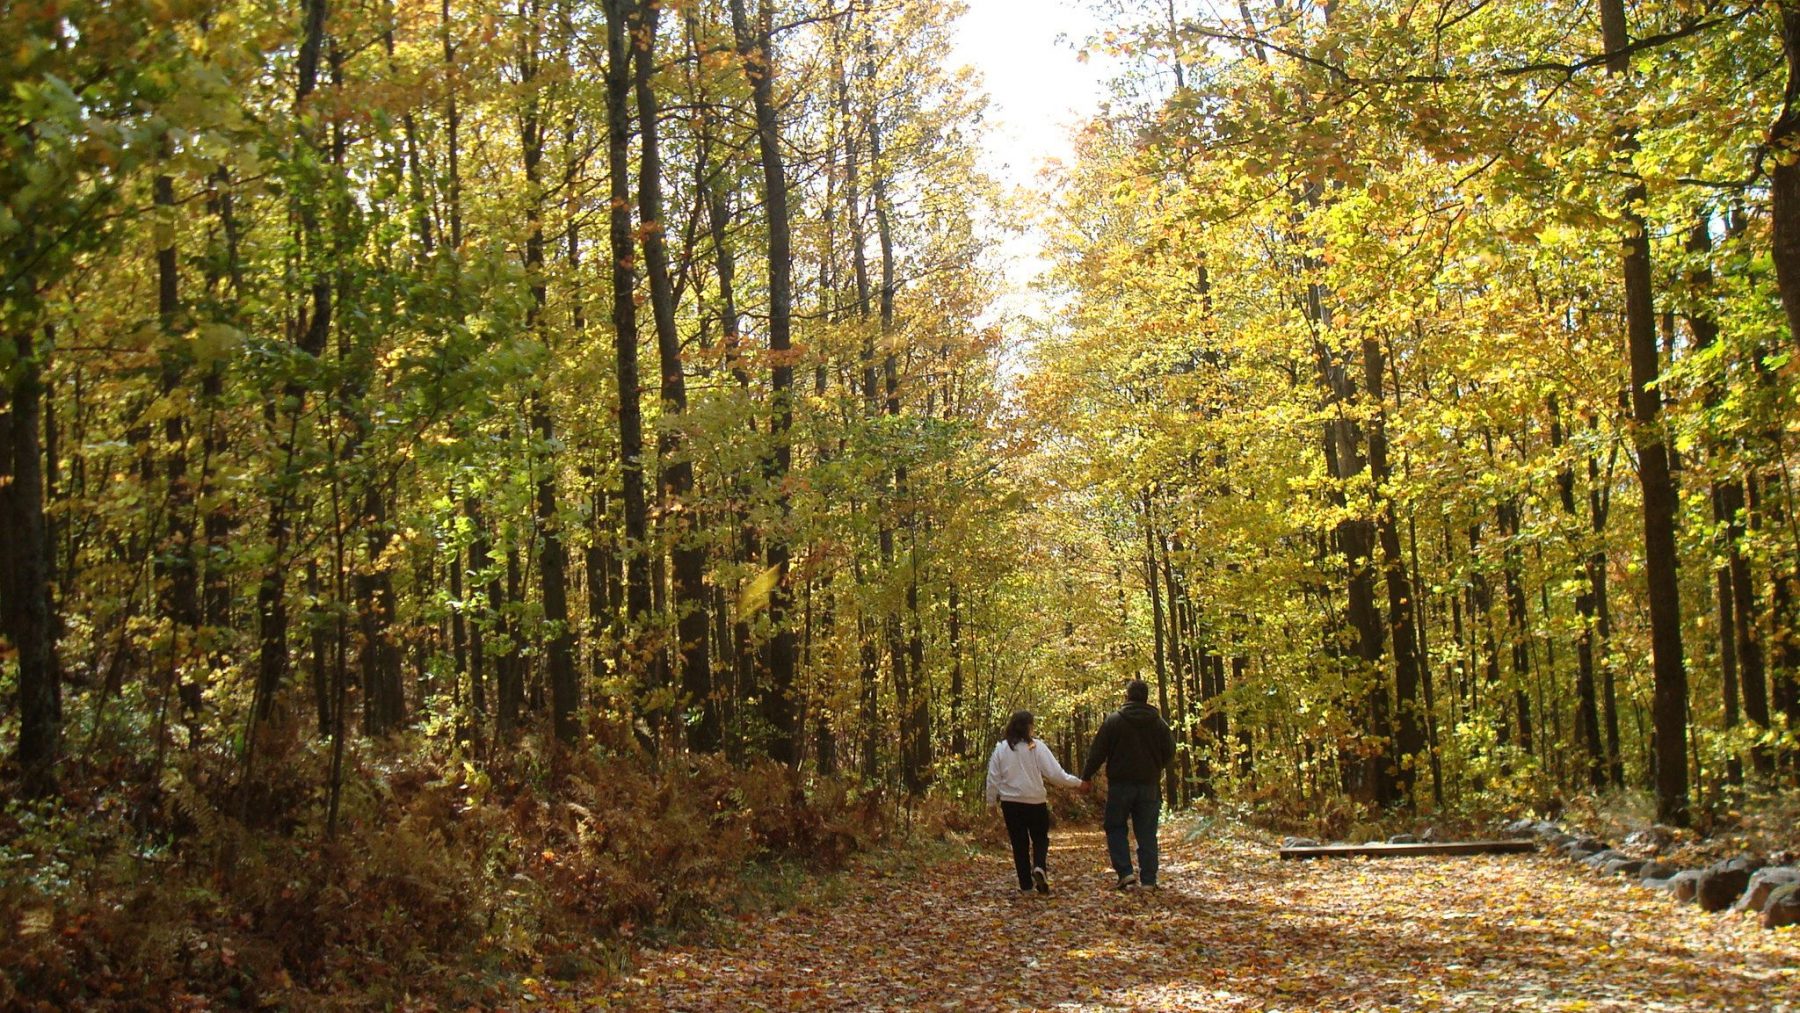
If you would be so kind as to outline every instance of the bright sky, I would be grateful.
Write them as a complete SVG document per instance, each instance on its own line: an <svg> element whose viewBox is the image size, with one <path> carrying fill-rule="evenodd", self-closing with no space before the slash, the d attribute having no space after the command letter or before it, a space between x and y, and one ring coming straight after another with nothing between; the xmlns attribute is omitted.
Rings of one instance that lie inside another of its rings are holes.
<svg viewBox="0 0 1800 1013"><path fill-rule="evenodd" d="M1095 31L1095 22L1079 0L966 0L970 8L961 21L952 61L977 69L992 100L986 124L984 166L995 178L1012 187L1034 187L1045 163L1070 159L1072 128L1096 112L1101 98L1101 71L1096 64L1077 61L1076 52ZM1010 291L996 309L1003 315L1033 315L1043 307L1027 287L1042 268L1040 236L1028 224L1027 233L1008 242L1003 249Z"/></svg>

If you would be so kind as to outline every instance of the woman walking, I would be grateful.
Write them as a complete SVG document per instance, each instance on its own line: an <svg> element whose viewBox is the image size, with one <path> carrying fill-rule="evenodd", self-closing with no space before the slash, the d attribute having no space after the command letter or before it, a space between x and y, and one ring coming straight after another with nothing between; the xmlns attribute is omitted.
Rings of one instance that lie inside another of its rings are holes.
<svg viewBox="0 0 1800 1013"><path fill-rule="evenodd" d="M1028 710L1015 711L1006 727L1003 740L997 743L988 765L985 795L989 809L998 804L1002 811L1012 849L1020 891L1050 893L1046 866L1050 820L1045 782L1071 788L1085 787L1085 782L1063 770L1046 742L1033 739L1034 717Z"/></svg>

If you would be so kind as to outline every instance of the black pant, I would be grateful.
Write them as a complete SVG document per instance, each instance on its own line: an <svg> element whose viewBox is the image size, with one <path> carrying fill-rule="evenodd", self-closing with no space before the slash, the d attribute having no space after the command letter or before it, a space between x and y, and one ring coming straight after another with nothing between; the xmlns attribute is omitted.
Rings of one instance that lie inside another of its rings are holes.
<svg viewBox="0 0 1800 1013"><path fill-rule="evenodd" d="M1022 890L1032 889L1034 885L1031 874L1033 866L1046 868L1050 815L1047 803L1027 803L1002 800L1001 806L1014 858L1019 884Z"/></svg>

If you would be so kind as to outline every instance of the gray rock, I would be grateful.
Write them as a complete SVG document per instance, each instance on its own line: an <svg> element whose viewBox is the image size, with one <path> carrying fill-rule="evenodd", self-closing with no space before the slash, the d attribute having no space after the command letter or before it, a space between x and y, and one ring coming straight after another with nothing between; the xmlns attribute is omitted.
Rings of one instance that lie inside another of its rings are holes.
<svg viewBox="0 0 1800 1013"><path fill-rule="evenodd" d="M1762 910L1761 924L1765 929L1800 924L1800 883L1791 883L1777 888L1771 893Z"/></svg>
<svg viewBox="0 0 1800 1013"><path fill-rule="evenodd" d="M1773 866L1760 869L1753 873L1744 892L1732 906L1733 910L1758 912L1762 911L1771 894L1780 887L1800 882L1800 868Z"/></svg>
<svg viewBox="0 0 1800 1013"><path fill-rule="evenodd" d="M1610 861L1626 859L1631 857L1618 850L1606 849L1595 853L1581 860L1581 864L1597 870Z"/></svg>
<svg viewBox="0 0 1800 1013"><path fill-rule="evenodd" d="M1388 839L1387 843L1394 844L1405 844L1420 843L1420 838L1415 834L1399 834L1393 835Z"/></svg>
<svg viewBox="0 0 1800 1013"><path fill-rule="evenodd" d="M1751 873L1743 859L1733 859L1715 865L1702 872L1696 883L1696 901L1702 910L1711 912L1722 911L1731 907L1734 902L1747 888Z"/></svg>
<svg viewBox="0 0 1800 1013"><path fill-rule="evenodd" d="M1565 851L1565 856L1572 861L1579 864L1584 862L1599 852L1578 849Z"/></svg>
<svg viewBox="0 0 1800 1013"><path fill-rule="evenodd" d="M1655 879L1666 880L1678 871L1674 866L1659 861L1651 860L1645 862L1643 866L1639 869L1637 875L1645 879Z"/></svg>
<svg viewBox="0 0 1800 1013"><path fill-rule="evenodd" d="M1607 850L1609 846L1605 842L1590 836L1580 836L1560 846L1567 854L1579 850L1591 854Z"/></svg>
<svg viewBox="0 0 1800 1013"><path fill-rule="evenodd" d="M1281 845L1283 848L1304 847L1319 847L1320 843L1314 839L1305 837L1287 836L1282 839Z"/></svg>
<svg viewBox="0 0 1800 1013"><path fill-rule="evenodd" d="M1675 835L1668 827L1654 826L1649 828L1633 832L1624 839L1624 847L1636 851L1653 854L1659 853L1673 843Z"/></svg>
<svg viewBox="0 0 1800 1013"><path fill-rule="evenodd" d="M1563 833L1562 828L1557 824L1548 820L1537 821L1534 828L1537 835L1542 838L1551 838Z"/></svg>
<svg viewBox="0 0 1800 1013"><path fill-rule="evenodd" d="M1528 818L1516 820L1506 824L1502 830L1503 836L1509 838L1530 837L1537 833L1538 822Z"/></svg>
<svg viewBox="0 0 1800 1013"><path fill-rule="evenodd" d="M1650 877L1646 876L1639 881L1642 888L1654 890L1667 891L1672 890L1671 879L1667 877Z"/></svg>
<svg viewBox="0 0 1800 1013"><path fill-rule="evenodd" d="M1637 877L1646 862L1640 859L1621 858L1612 860L1605 863L1600 870L1604 875L1613 876L1625 875Z"/></svg>
<svg viewBox="0 0 1800 1013"><path fill-rule="evenodd" d="M1673 896L1680 901L1691 901L1695 898L1698 882L1702 874L1702 870L1685 870L1675 874L1669 881L1669 887Z"/></svg>

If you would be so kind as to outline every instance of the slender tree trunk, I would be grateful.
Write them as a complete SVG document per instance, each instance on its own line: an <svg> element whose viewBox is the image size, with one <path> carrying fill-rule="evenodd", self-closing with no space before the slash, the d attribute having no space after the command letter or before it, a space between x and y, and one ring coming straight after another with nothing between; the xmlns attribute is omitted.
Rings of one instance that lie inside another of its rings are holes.
<svg viewBox="0 0 1800 1013"><path fill-rule="evenodd" d="M1729 737L1740 722L1740 645L1749 639L1740 634L1740 621L1749 619L1738 615L1732 580L1732 566L1742 558L1737 514L1741 507L1741 494L1733 500L1734 482L1716 477L1712 483L1710 499L1724 561L1715 568L1716 611L1724 730ZM1721 332L1710 305L1713 276L1708 259L1712 249L1709 216L1703 214L1690 232L1686 250L1698 261L1687 277L1700 307L1686 316L1697 354L1717 344ZM1724 400L1724 386L1720 378L1713 375L1703 385L1704 402L1709 409L1716 409ZM1727 762L1727 778L1735 785L1743 784L1743 768L1740 755L1733 749ZM1715 437L1707 443L1707 454L1715 463L1732 450L1729 443Z"/></svg>
<svg viewBox="0 0 1800 1013"><path fill-rule="evenodd" d="M1640 209L1648 196L1642 182L1632 182L1624 194L1622 257L1633 410L1643 504L1644 542L1654 671L1653 716L1657 817L1665 822L1685 826L1689 820L1687 740L1687 676L1683 657L1676 535L1677 502L1671 471L1669 442L1662 425L1662 390L1657 384L1661 371L1656 340L1651 255L1648 229ZM1609 74L1622 78L1630 75L1629 32L1624 0L1601 0L1600 11ZM1620 136L1619 148L1628 158L1638 146L1629 129Z"/></svg>
<svg viewBox="0 0 1800 1013"><path fill-rule="evenodd" d="M61 749L61 685L54 661L54 623L49 580L50 559L44 503L41 432L44 387L40 355L29 331L21 330L11 336L15 355L0 412L0 524L6 533L0 544L0 621L16 656L20 725L15 752L23 790L30 795L51 795L57 791L55 766Z"/></svg>
<svg viewBox="0 0 1800 1013"><path fill-rule="evenodd" d="M1149 493L1140 496L1144 551L1142 571L1146 590L1152 608L1153 630L1153 655L1159 706L1164 714L1168 714L1168 635L1169 625L1166 620L1156 547L1157 538ZM1164 793L1169 806L1173 808L1179 805L1175 767L1171 764L1165 771Z"/></svg>
<svg viewBox="0 0 1800 1013"><path fill-rule="evenodd" d="M558 514L555 420L544 389L547 385L541 378L530 399L531 423L542 451L535 486L539 586L547 639L545 651L553 734L564 746L575 746L580 740L580 682L574 659L574 636L567 603L568 562ZM520 5L527 24L540 26L536 32L527 27L521 55L521 79L529 90L521 123L521 152L526 184L526 215L525 270L532 297L525 325L549 348L551 344L544 319L547 308L546 247L542 169L546 132L542 116L543 105L536 84L541 58L539 35L544 29L540 0L527 0ZM573 46L573 28L568 29L567 45Z"/></svg>
<svg viewBox="0 0 1800 1013"><path fill-rule="evenodd" d="M1587 786L1594 791L1601 791L1606 785L1605 750L1601 740L1598 704L1595 683L1595 664L1594 597L1592 587L1584 572L1582 588L1576 595L1575 604L1580 626L1576 641L1577 661L1576 684L1577 706L1577 723L1584 755ZM1572 461L1564 460L1559 463L1556 479L1560 502L1566 515L1572 520L1579 519L1575 496L1575 475ZM1558 398L1551 394L1548 404L1551 425L1550 434L1553 453L1562 456L1566 443Z"/></svg>
<svg viewBox="0 0 1800 1013"><path fill-rule="evenodd" d="M289 408L286 423L279 421L272 401L266 410L266 417L278 430L279 474L265 528L272 555L258 585L259 650L253 716L258 725L272 716L276 698L288 672L286 589L286 553L291 535L288 512L293 491L297 433L308 390L299 380L288 380L283 392ZM321 227L313 193L297 193L294 200L298 213L297 242L302 252L311 305L289 324L298 350L314 360L323 355L332 327L334 283L333 272L318 264ZM328 0L305 0L303 38L298 52L295 109L302 123L310 121L309 100L317 89L320 60L325 44ZM313 148L315 141L304 130L296 143ZM246 755L250 757L254 736L247 740Z"/></svg>
<svg viewBox="0 0 1800 1013"><path fill-rule="evenodd" d="M1505 539L1502 573L1507 612L1508 636L1510 643L1512 684L1515 711L1518 723L1518 744L1527 755L1534 753L1535 741L1530 700L1526 688L1530 681L1530 636L1527 600L1522 577L1523 561L1519 545L1521 529L1517 499L1506 498L1496 508L1498 525Z"/></svg>
<svg viewBox="0 0 1800 1013"><path fill-rule="evenodd" d="M1164 713L1180 741L1188 724L1187 688L1192 672L1191 647L1196 625L1191 621L1192 609L1175 577L1169 541L1159 536L1161 576L1165 587L1169 611L1166 623L1172 681L1175 688L1175 711L1169 711L1165 702ZM1177 762L1170 763L1168 771L1174 779L1173 804L1185 804L1192 789L1191 749L1178 749Z"/></svg>
<svg viewBox="0 0 1800 1013"><path fill-rule="evenodd" d="M485 634L493 625L496 608L500 602L500 585L494 573L489 540L479 503L473 496L465 496L462 506L472 533L468 554L468 564L472 589L475 582L485 579L481 605L475 612L470 623L470 655L469 678L473 733L478 751L485 740L488 705L486 671L487 651Z"/></svg>
<svg viewBox="0 0 1800 1013"><path fill-rule="evenodd" d="M1394 500L1386 491L1391 478L1386 435L1386 414L1382 387L1385 370L1384 357L1380 344L1370 337L1363 342L1366 393L1377 406L1368 433L1370 475L1377 490L1376 525L1387 589L1388 631L1395 665L1395 699L1398 722L1394 756L1397 800L1415 805L1416 762L1426 748L1418 697L1420 669L1417 647L1415 598L1399 535Z"/></svg>
<svg viewBox="0 0 1800 1013"><path fill-rule="evenodd" d="M773 631L766 650L769 685L762 687L763 715L771 731L769 756L792 766L798 757L793 690L796 664L794 634L788 619L793 594L788 583L790 497L786 488L791 462L792 384L791 341L792 261L787 182L773 85L774 63L769 10L761 9L754 28L745 11L745 0L731 0L730 9L738 54L751 85L768 225L769 346L771 365L771 453L764 466L765 479L775 490L780 529L766 541L765 560L778 577L769 599L769 619Z"/></svg>
<svg viewBox="0 0 1800 1013"><path fill-rule="evenodd" d="M640 136L639 207L640 229L659 355L664 423L661 429L662 482L668 498L667 513L676 529L670 554L682 693L699 718L685 722L689 748L699 752L714 752L721 746L722 734L712 684L705 585L705 550L694 529L694 475L681 427L687 404L684 367L675 317L675 297L669 271L663 205L658 102L652 83L660 5L650 4L642 8L635 55L635 85Z"/></svg>
<svg viewBox="0 0 1800 1013"><path fill-rule="evenodd" d="M1771 251L1779 292L1793 341L1800 342L1800 2L1781 0L1774 6L1785 57L1786 74L1781 112L1769 131L1768 152L1763 163L1768 172L1771 207Z"/></svg>
<svg viewBox="0 0 1800 1013"><path fill-rule="evenodd" d="M619 424L622 506L626 536L622 549L626 562L625 603L626 641L635 643L652 611L652 599L647 551L647 509L644 470L635 288L635 256L631 218L632 195L629 176L632 84L630 40L638 5L634 0L606 0L608 63L605 76L608 114L609 220L616 378L619 395Z"/></svg>

